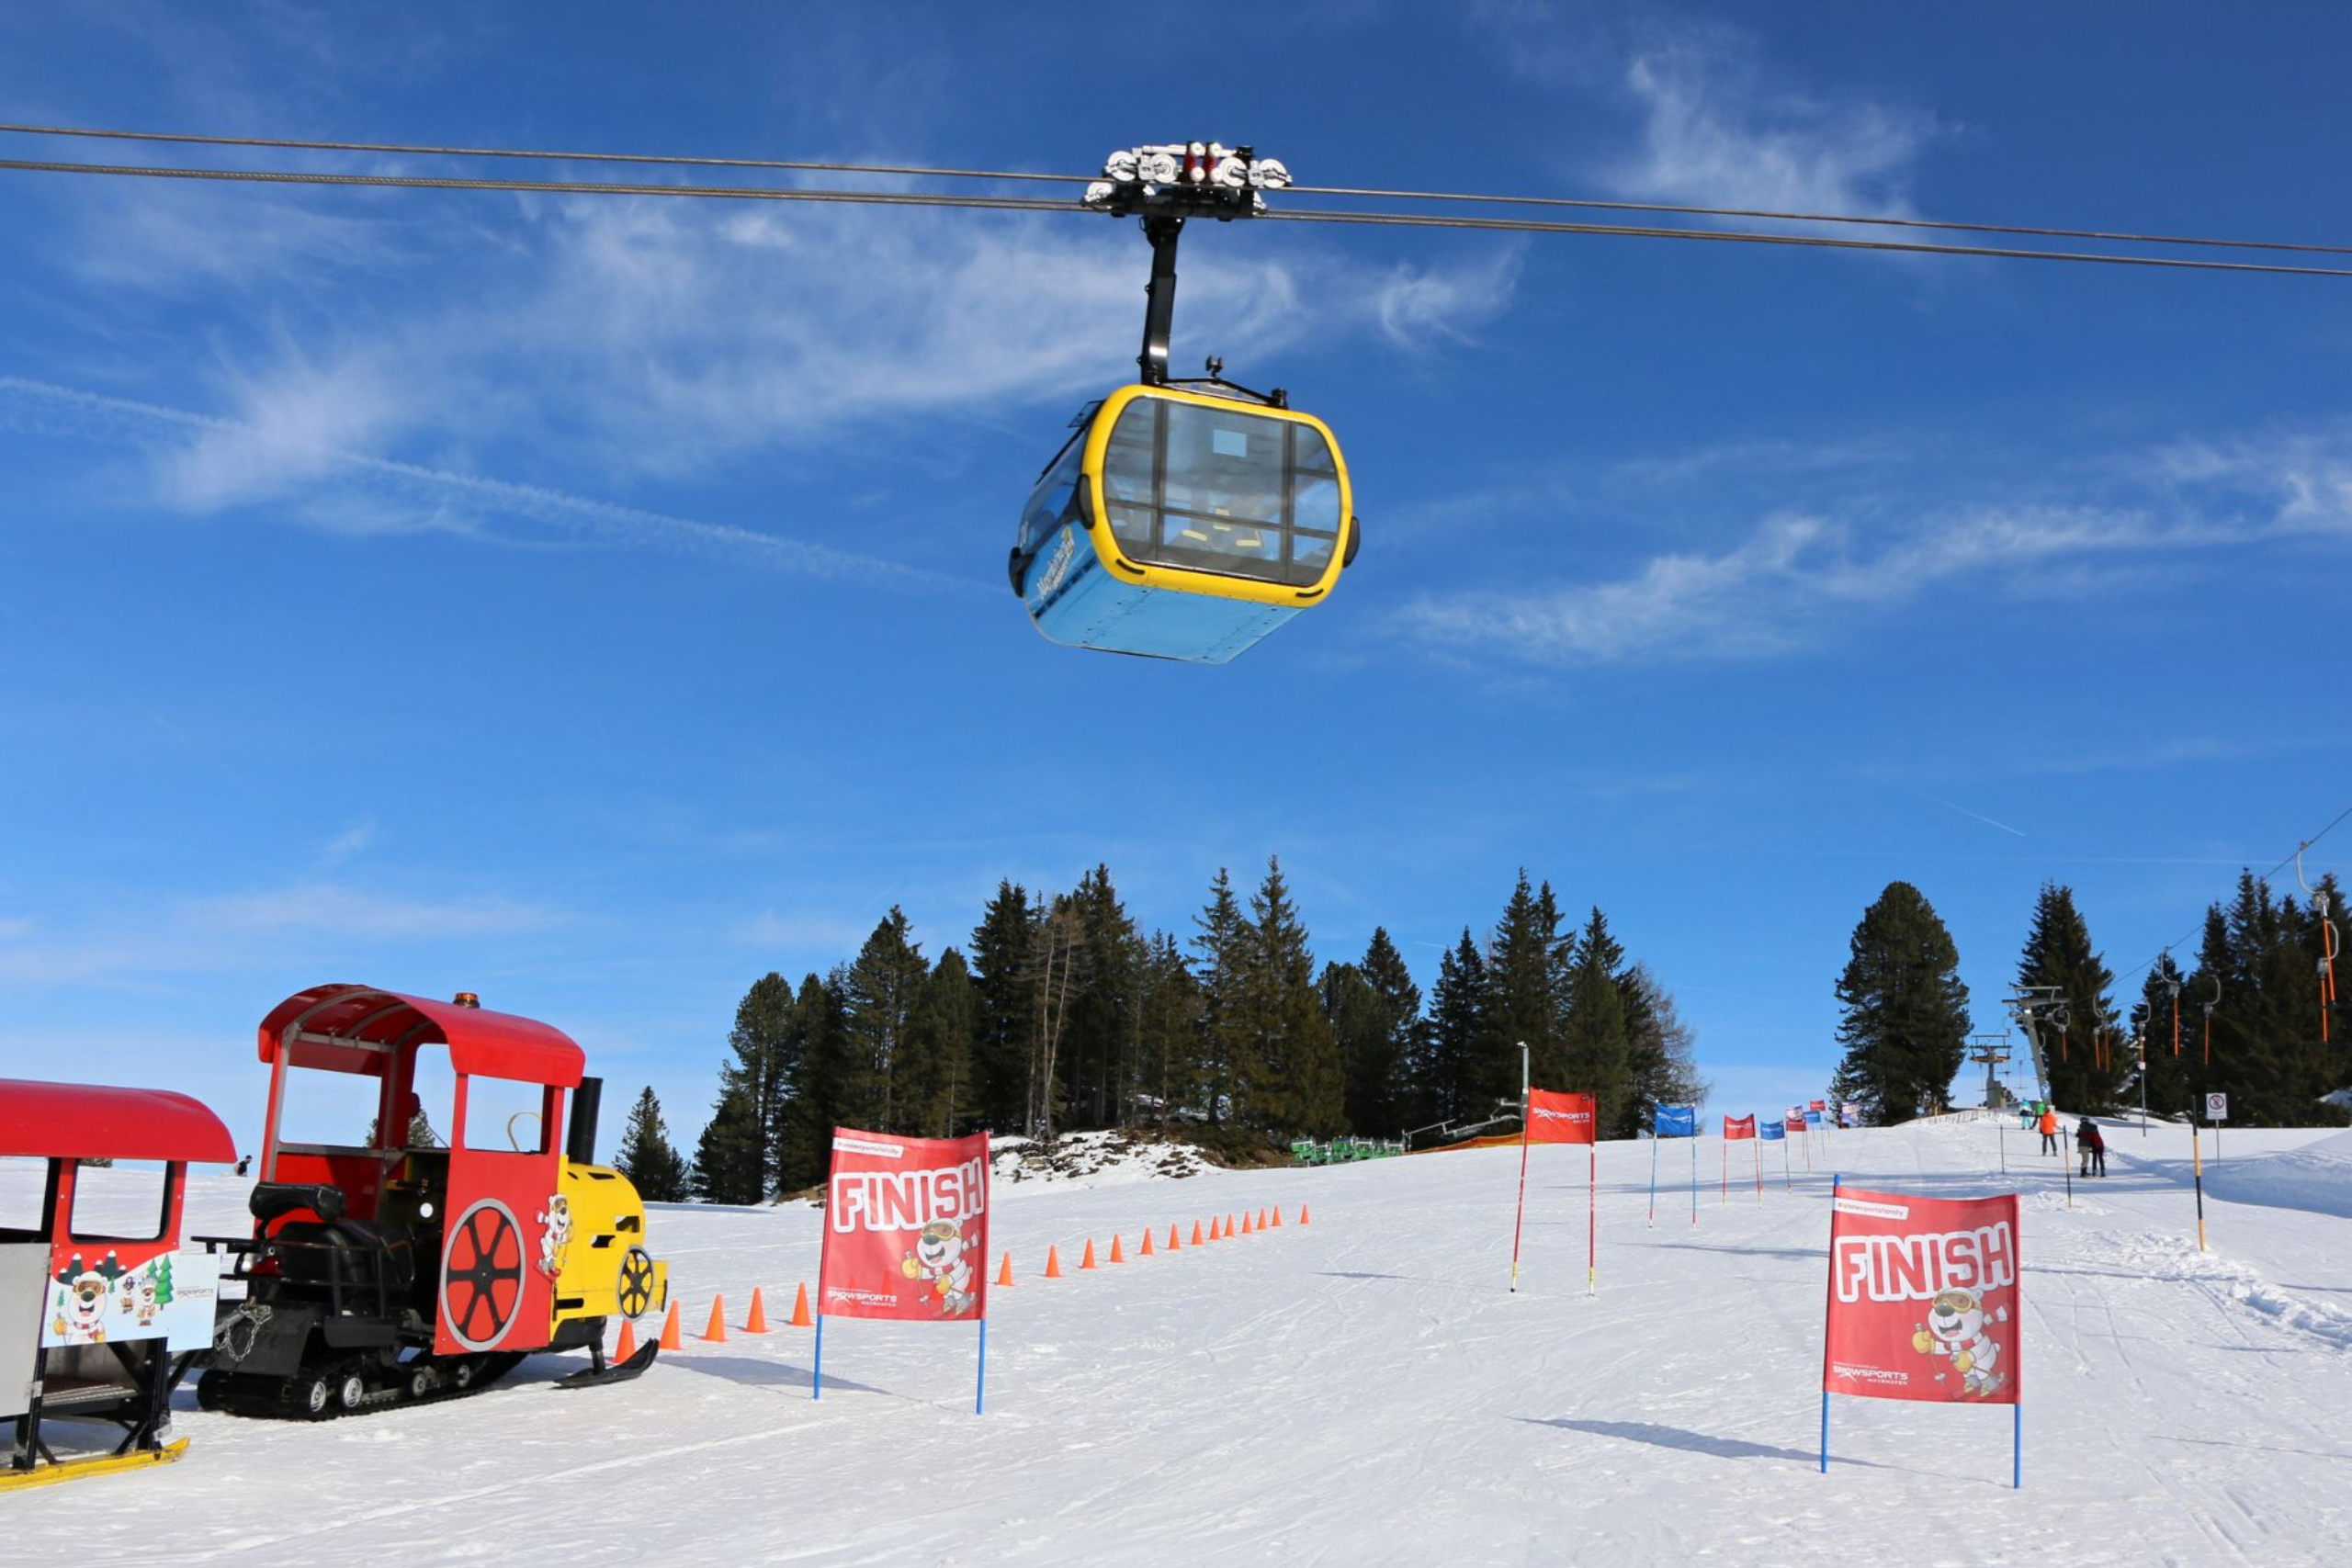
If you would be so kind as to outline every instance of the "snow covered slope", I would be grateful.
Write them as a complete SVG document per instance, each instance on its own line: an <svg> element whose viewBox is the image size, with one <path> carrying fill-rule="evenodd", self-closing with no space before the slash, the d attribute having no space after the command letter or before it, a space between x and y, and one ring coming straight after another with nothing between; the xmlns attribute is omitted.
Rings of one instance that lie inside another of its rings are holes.
<svg viewBox="0 0 2352 1568"><path fill-rule="evenodd" d="M563 1393L547 1385L573 1361L545 1358L475 1401L303 1427L204 1416L183 1395L181 1464L0 1500L0 1529L20 1560L601 1563L1561 1562L2207 1564L2340 1562L2352 1529L2352 1261L2342 1205L2310 1201L2323 1134L2230 1132L2207 1203L2212 1253L2197 1252L2185 1131L2112 1126L2112 1175L2064 1196L2057 1165L2008 1136L2009 1184L2024 1190L2026 1491L2010 1492L2007 1410L1838 1400L1830 1474L1815 1472L1828 1176L1941 1196L2005 1190L1992 1123L1949 1122L1817 1137L1815 1169L1718 1197L1718 1145L1702 1141L1695 1225L1686 1147L1668 1145L1657 1227L1645 1226L1648 1144L1600 1149L1599 1294L1586 1296L1584 1151L1535 1150L1521 1290L1506 1291L1515 1149L1092 1187L1009 1185L994 1223L1019 1283L992 1298L989 1414L972 1415L973 1331L838 1320L827 1325L825 1398L809 1401L807 1331L694 1343L631 1385ZM759 1212L659 1208L650 1222L694 1329L720 1289L735 1323L754 1283L779 1322L817 1261L815 1212L797 1204ZM1079 1248L1204 1217L1283 1205L1283 1229L1080 1273ZM198 1231L235 1225L241 1185L204 1182ZM1041 1280L1046 1245L1058 1245L1068 1278Z"/></svg>

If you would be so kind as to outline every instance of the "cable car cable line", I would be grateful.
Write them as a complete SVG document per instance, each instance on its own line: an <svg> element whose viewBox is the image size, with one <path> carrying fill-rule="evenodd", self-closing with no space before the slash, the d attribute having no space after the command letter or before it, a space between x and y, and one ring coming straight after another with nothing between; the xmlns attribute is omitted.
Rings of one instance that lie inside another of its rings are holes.
<svg viewBox="0 0 2352 1568"><path fill-rule="evenodd" d="M215 146L344 152L442 157L467 157L884 175L950 178L1048 182L1083 185L1095 176L1014 171L982 171L908 165L705 156L428 145L122 130L0 122L0 132L20 134Z"/></svg>
<svg viewBox="0 0 2352 1568"><path fill-rule="evenodd" d="M148 131L0 122L0 133L179 144L441 157L471 157L692 167L731 168L1085 185L1097 176L1008 170L974 170L903 164L401 143ZM1558 197L1292 185L1295 195L1394 201L1448 202L1724 218L2181 246L2352 255L2352 245L2265 241L2051 226L1946 220L1907 216L1849 214Z"/></svg>
<svg viewBox="0 0 2352 1568"><path fill-rule="evenodd" d="M2014 225L1879 215L1854 215L1759 209L1729 208L1570 197L1413 191L1395 191L1295 185L1287 187L1294 195L1556 208L1879 227L2173 245L2352 255L2352 245L2261 241L2029 225Z"/></svg>
<svg viewBox="0 0 2352 1568"><path fill-rule="evenodd" d="M466 176L89 164L66 161L0 159L0 171L329 186L786 201L924 208L1085 213L1092 209L1068 202L1032 197L744 186L688 186L617 182L493 179ZM1805 248L2144 266L2190 271L2267 274L2352 278L2352 269L2119 254L1943 244L1817 235L1451 216L1281 209L1256 215L1272 220L1526 233L1581 234L1792 246Z"/></svg>

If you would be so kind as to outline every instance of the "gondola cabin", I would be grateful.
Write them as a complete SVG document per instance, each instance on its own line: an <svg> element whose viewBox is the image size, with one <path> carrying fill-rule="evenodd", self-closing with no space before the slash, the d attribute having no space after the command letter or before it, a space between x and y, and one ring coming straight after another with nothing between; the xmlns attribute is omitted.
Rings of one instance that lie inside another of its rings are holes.
<svg viewBox="0 0 2352 1568"><path fill-rule="evenodd" d="M211 1345L217 1298L217 1262L202 1251L179 1247L187 1168L190 1162L228 1163L234 1157L230 1134L214 1114L191 1098L166 1091L0 1079L0 1156L13 1156L0 1173L6 1204L0 1227L0 1428L15 1428L0 1491L177 1459L187 1442L169 1438L169 1395L195 1356ZM101 1433L98 1447L68 1438Z"/></svg>
<svg viewBox="0 0 2352 1568"><path fill-rule="evenodd" d="M1030 496L1010 564L1013 587L1040 633L1056 643L1207 664L1227 662L1305 610L1325 602L1360 543L1346 466L1332 433L1319 419L1221 382L1204 391L1171 386L1129 385L1082 413Z"/></svg>

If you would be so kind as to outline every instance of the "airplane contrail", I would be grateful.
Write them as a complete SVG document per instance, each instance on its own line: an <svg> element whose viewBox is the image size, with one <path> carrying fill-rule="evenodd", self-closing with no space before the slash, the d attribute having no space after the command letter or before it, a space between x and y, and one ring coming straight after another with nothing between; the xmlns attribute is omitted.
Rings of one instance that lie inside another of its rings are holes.
<svg viewBox="0 0 2352 1568"><path fill-rule="evenodd" d="M2023 831L1977 812L1922 791L1913 791L1920 797L2021 839L2029 836Z"/></svg>

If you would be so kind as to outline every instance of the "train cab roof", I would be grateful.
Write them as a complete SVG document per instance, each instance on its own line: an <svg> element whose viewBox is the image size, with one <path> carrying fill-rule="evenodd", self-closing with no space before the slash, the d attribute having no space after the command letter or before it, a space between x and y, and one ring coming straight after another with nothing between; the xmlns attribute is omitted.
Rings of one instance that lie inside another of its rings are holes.
<svg viewBox="0 0 2352 1568"><path fill-rule="evenodd" d="M446 1002L353 984L332 984L297 993L274 1008L258 1027L260 1060L273 1064L284 1049L288 1066L380 1076L395 1053L422 1043L447 1044L452 1067L458 1073L569 1089L577 1087L585 1072L584 1052L569 1035L538 1021L480 1008L468 997Z"/></svg>
<svg viewBox="0 0 2352 1568"><path fill-rule="evenodd" d="M0 1155L54 1159L117 1158L132 1160L232 1162L236 1155L229 1130L209 1110L190 1097L167 1090L91 1086L0 1078Z"/></svg>

